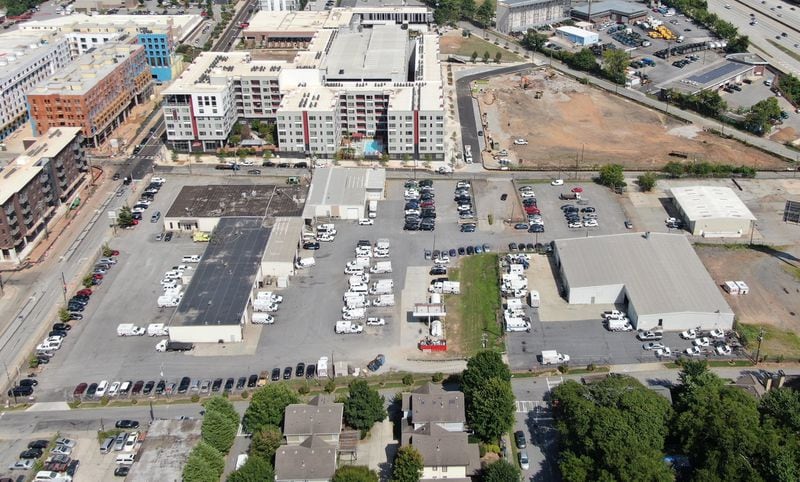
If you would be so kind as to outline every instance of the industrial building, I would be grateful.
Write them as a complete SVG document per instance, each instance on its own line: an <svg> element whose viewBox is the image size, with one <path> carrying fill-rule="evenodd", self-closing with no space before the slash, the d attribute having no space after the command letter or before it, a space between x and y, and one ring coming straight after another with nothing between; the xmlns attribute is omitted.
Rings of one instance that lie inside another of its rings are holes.
<svg viewBox="0 0 800 482"><path fill-rule="evenodd" d="M277 217L272 228L272 233L261 261L261 272L266 284L272 284L273 280L278 287L284 287L288 285L288 278L295 274L295 265L298 255L298 251L302 241L301 236L303 229L303 219L299 217Z"/></svg>
<svg viewBox="0 0 800 482"><path fill-rule="evenodd" d="M31 123L35 135L52 127L81 127L85 141L96 147L106 141L116 128L126 120L133 107L146 100L152 94L152 79L145 56L145 48L139 45L122 45L109 43L99 46L57 72L28 93Z"/></svg>
<svg viewBox="0 0 800 482"><path fill-rule="evenodd" d="M554 261L559 277L562 293L570 304L615 304L627 312L633 326L639 329L661 329L665 331L680 331L699 327L704 330L719 329L730 330L733 324L734 314L685 236L681 234L651 233L625 234L555 240Z"/></svg>
<svg viewBox="0 0 800 482"><path fill-rule="evenodd" d="M169 231L202 232L211 233L223 218L229 217L262 219L268 215L274 217L297 217L302 213L306 195L306 188L301 186L271 185L195 185L183 187L173 202L164 218L164 230Z"/></svg>
<svg viewBox="0 0 800 482"><path fill-rule="evenodd" d="M646 4L630 2L621 0L606 0L573 6L571 10L571 16L577 19L597 23L602 23L607 21L625 23L631 23L636 20L641 19L647 16L649 12Z"/></svg>
<svg viewBox="0 0 800 482"><path fill-rule="evenodd" d="M127 9L135 9L139 5L137 0L75 0L73 5L76 12L84 12L88 13L93 12L99 12L103 10L126 8Z"/></svg>
<svg viewBox="0 0 800 482"><path fill-rule="evenodd" d="M711 237L740 237L750 234L756 219L752 213L731 188L719 186L689 186L671 188L674 203L687 227L688 231L696 236Z"/></svg>
<svg viewBox="0 0 800 482"><path fill-rule="evenodd" d="M20 264L41 239L48 236L48 224L68 209L85 181L88 168L86 157L81 147L82 137L80 128L63 127L51 129L35 140L22 155L18 156L0 170L0 263Z"/></svg>
<svg viewBox="0 0 800 482"><path fill-rule="evenodd" d="M270 235L270 228L263 226L263 219L228 217L220 220L213 232L212 238L193 274L183 297L169 324L170 341L201 343L228 343L241 342L243 338L242 325L248 321L248 304L257 285L261 258Z"/></svg>
<svg viewBox="0 0 800 482"><path fill-rule="evenodd" d="M368 201L383 199L386 179L385 169L345 168L334 167L317 169L313 178L303 214L303 218L307 220L313 220L317 218L328 218L354 220L367 217L366 213Z"/></svg>
<svg viewBox="0 0 800 482"><path fill-rule="evenodd" d="M559 22L569 18L570 0L498 0L496 8L496 24L498 31L508 34L514 32L526 32L528 29Z"/></svg>
<svg viewBox="0 0 800 482"><path fill-rule="evenodd" d="M68 41L65 37L49 32L20 32L16 31L0 35L0 99L0 142L29 119L26 96L34 88L50 76L68 64L71 58Z"/></svg>
<svg viewBox="0 0 800 482"><path fill-rule="evenodd" d="M27 32L61 32L69 41L71 58L75 59L89 50L110 41L125 43L137 43L145 47L145 53L153 78L158 81L163 82L171 80L178 75L183 68L182 55L176 53L174 49L203 23L203 18L199 15L104 15L100 17L81 14L75 14L48 19L25 22L20 25L20 30Z"/></svg>
<svg viewBox="0 0 800 482"><path fill-rule="evenodd" d="M759 79L769 74L768 67L769 63L757 54L747 52L728 55L723 59L712 62L707 66L686 77L674 80L658 85L662 99L669 90L691 95L707 90L719 90L732 83L741 84L744 79Z"/></svg>
<svg viewBox="0 0 800 482"><path fill-rule="evenodd" d="M291 62L253 60L248 52L202 53L163 94L162 112L165 118L168 142L177 150L206 151L223 147L237 119L267 119L276 123L279 151L292 155L377 159L385 155L430 160L443 160L445 123L442 81L438 58L439 46L437 35L425 32L412 34L401 25L383 19L372 26L349 11L281 12L267 17L257 14L243 34L245 39L265 48L301 49ZM393 17L401 18L404 10L398 7L384 13L398 12Z"/></svg>
<svg viewBox="0 0 800 482"><path fill-rule="evenodd" d="M572 26L564 26L556 28L556 35L563 38L576 45L581 46L590 46L599 43L599 35L598 33Z"/></svg>

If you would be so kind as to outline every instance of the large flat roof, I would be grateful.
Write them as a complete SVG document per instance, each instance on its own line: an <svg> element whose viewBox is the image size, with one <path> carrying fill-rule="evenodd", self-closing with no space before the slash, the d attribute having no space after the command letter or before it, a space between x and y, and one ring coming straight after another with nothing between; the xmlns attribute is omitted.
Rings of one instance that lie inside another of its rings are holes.
<svg viewBox="0 0 800 482"><path fill-rule="evenodd" d="M382 176L385 180L385 170L381 169L353 168L345 168L334 167L316 169L311 185L307 204L311 206L324 205L360 205L366 202L366 189L368 185L373 185L367 180L371 176Z"/></svg>
<svg viewBox="0 0 800 482"><path fill-rule="evenodd" d="M230 217L221 219L214 231L203 256L194 273L177 310L171 321L171 325L190 326L239 325L254 285L260 261L270 235L270 229L263 225L263 219Z"/></svg>
<svg viewBox="0 0 800 482"><path fill-rule="evenodd" d="M555 240L557 254L570 289L623 284L639 315L687 312L733 314L731 309L685 236L680 234L650 233L625 234Z"/></svg>
<svg viewBox="0 0 800 482"><path fill-rule="evenodd" d="M314 11L260 11L255 13L249 21L249 26L242 32L246 37L249 32L266 32L270 31L281 32L312 32L322 29L348 26L353 16L351 9L334 8L330 10Z"/></svg>
<svg viewBox="0 0 800 482"><path fill-rule="evenodd" d="M376 25L371 28L341 28L334 39L324 63L328 80L333 82L345 80L384 80L398 82L408 81L408 59L411 46L409 39L408 30L404 30L397 24L390 25Z"/></svg>
<svg viewBox="0 0 800 482"><path fill-rule="evenodd" d="M264 217L268 215L275 216L299 216L302 212L305 195L305 187L295 186L260 185L248 184L244 185L206 185L184 186L167 212L166 217L186 219L208 217Z"/></svg>
<svg viewBox="0 0 800 482"><path fill-rule="evenodd" d="M34 20L20 24L20 30L48 30L71 31L108 31L116 29L123 30L140 29L144 28L158 32L165 32L171 29L171 36L177 40L182 40L202 22L203 18L199 15L105 15L93 16L82 14L73 14L42 20Z"/></svg>
<svg viewBox="0 0 800 482"><path fill-rule="evenodd" d="M271 229L271 235L261 262L267 263L270 262L293 262L298 249L298 244L304 223L301 217L277 217Z"/></svg>
<svg viewBox="0 0 800 482"><path fill-rule="evenodd" d="M584 15L588 15L590 9L593 17L600 16L604 16L610 13L616 13L624 15L642 15L646 14L648 10L646 5L639 3L629 2L621 0L604 0L606 1L595 2L573 6L571 11L580 13Z"/></svg>
<svg viewBox="0 0 800 482"><path fill-rule="evenodd" d="M671 189L672 195L679 204L681 208L690 221L719 218L740 219L755 221L755 217L731 188L720 186L688 186L686 187L675 187Z"/></svg>

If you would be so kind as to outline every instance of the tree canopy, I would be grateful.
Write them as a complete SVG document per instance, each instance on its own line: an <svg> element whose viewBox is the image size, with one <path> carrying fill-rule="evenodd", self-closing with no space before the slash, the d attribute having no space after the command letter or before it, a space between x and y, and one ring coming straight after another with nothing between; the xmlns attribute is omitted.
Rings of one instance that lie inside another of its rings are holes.
<svg viewBox="0 0 800 482"><path fill-rule="evenodd" d="M601 167L599 171L599 183L605 186L612 187L612 188L625 186L623 166L616 164L606 164Z"/></svg>
<svg viewBox="0 0 800 482"><path fill-rule="evenodd" d="M603 71L607 78L618 84L624 84L626 78L625 74L630 62L630 55L626 51L619 49L607 50L603 51Z"/></svg>
<svg viewBox="0 0 800 482"><path fill-rule="evenodd" d="M236 435L238 427L238 421L233 421L221 412L215 411L207 411L203 419L201 431L202 439L221 453L225 454L230 450Z"/></svg>
<svg viewBox="0 0 800 482"><path fill-rule="evenodd" d="M482 386L487 379L495 378L511 382L511 373L508 367L503 361L499 353L487 350L478 353L467 361L467 367L462 374L462 390L465 394L465 397L469 397L474 391Z"/></svg>
<svg viewBox="0 0 800 482"><path fill-rule="evenodd" d="M238 424L240 417L233 405L229 400L221 396L215 396L202 403L206 412L219 412L226 418L237 423Z"/></svg>
<svg viewBox="0 0 800 482"><path fill-rule="evenodd" d="M374 423L384 420L387 415L386 409L384 407L384 399L377 391L369 387L365 380L355 380L350 383L348 396L344 403L343 415L346 422L350 427L366 432L371 428Z"/></svg>
<svg viewBox="0 0 800 482"><path fill-rule="evenodd" d="M514 424L515 400L510 383L494 376L488 379L479 390L474 391L471 398L471 402L467 405L466 414L469 425L476 436L485 441L496 441L500 435L508 431Z"/></svg>
<svg viewBox="0 0 800 482"><path fill-rule="evenodd" d="M283 436L281 431L278 427L271 425L265 425L255 432L252 435L249 451L250 455L264 458L265 460L272 461L277 450L283 442Z"/></svg>
<svg viewBox="0 0 800 482"><path fill-rule="evenodd" d="M183 482L218 482L221 475L224 469L225 462L222 454L210 445L204 442L201 442L192 449L183 470Z"/></svg>
<svg viewBox="0 0 800 482"><path fill-rule="evenodd" d="M244 429L251 433L254 433L266 425L281 426L283 421L284 413L286 407L291 404L299 403L299 399L296 393L286 385L282 384L269 384L255 391L252 397L249 405L245 412L243 419Z"/></svg>
<svg viewBox="0 0 800 482"><path fill-rule="evenodd" d="M418 482L422 474L424 461L421 454L411 445L407 445L400 448L395 459L391 482Z"/></svg>
<svg viewBox="0 0 800 482"><path fill-rule="evenodd" d="M274 473L273 468L269 461L261 457L250 455L245 463L242 467L228 475L226 482L261 482L274 480Z"/></svg>
<svg viewBox="0 0 800 482"><path fill-rule="evenodd" d="M332 482L378 482L379 479L377 474L372 470L365 466L358 466L344 465L346 466L339 467L334 474Z"/></svg>
<svg viewBox="0 0 800 482"><path fill-rule="evenodd" d="M519 469L516 465L513 465L504 459L501 459L487 466L483 471L481 482L501 482L516 481L520 480L521 473Z"/></svg>

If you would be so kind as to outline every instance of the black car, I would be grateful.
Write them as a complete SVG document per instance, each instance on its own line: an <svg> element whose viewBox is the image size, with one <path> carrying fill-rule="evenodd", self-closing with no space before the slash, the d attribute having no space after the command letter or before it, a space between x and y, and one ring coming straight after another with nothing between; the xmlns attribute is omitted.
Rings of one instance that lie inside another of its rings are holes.
<svg viewBox="0 0 800 482"><path fill-rule="evenodd" d="M155 393L157 394L161 394L165 391L166 387L166 381L164 380L160 380L156 385L155 389Z"/></svg>
<svg viewBox="0 0 800 482"><path fill-rule="evenodd" d="M164 241L167 242L171 241L172 237L173 237L173 233L171 232L167 232L164 237Z"/></svg>
<svg viewBox="0 0 800 482"><path fill-rule="evenodd" d="M180 382L178 388L178 393L185 393L188 391L191 381L192 380L188 377L183 377Z"/></svg>
<svg viewBox="0 0 800 482"><path fill-rule="evenodd" d="M247 171L248 174L255 175L259 175L261 174L261 170L257 169L251 169Z"/></svg>
<svg viewBox="0 0 800 482"><path fill-rule="evenodd" d="M277 367L273 369L271 373L271 379L272 381L276 381L280 380L280 376L281 372L279 368L277 368Z"/></svg>
<svg viewBox="0 0 800 482"><path fill-rule="evenodd" d="M596 212L596 209L593 207L587 207L583 208L579 211L586 213L592 213Z"/></svg>
<svg viewBox="0 0 800 482"><path fill-rule="evenodd" d="M526 247L526 249L530 251L534 251L535 249L535 245L532 243L527 243L525 247Z"/></svg>
<svg viewBox="0 0 800 482"><path fill-rule="evenodd" d="M433 185L433 180L427 179L423 179L418 182L418 184L421 188L424 187L432 187Z"/></svg>
<svg viewBox="0 0 800 482"><path fill-rule="evenodd" d="M37 449L42 450L46 449L49 445L49 441L47 440L36 440L31 442L27 445L28 449Z"/></svg>
<svg viewBox="0 0 800 482"><path fill-rule="evenodd" d="M476 231L476 225L472 224L465 224L461 225L460 230L463 233L471 233Z"/></svg>
<svg viewBox="0 0 800 482"><path fill-rule="evenodd" d="M33 394L33 388L29 386L15 386L8 391L8 396L11 397L29 396Z"/></svg>
<svg viewBox="0 0 800 482"><path fill-rule="evenodd" d="M236 389L238 390L242 390L246 385L247 381L247 377L240 377L237 382L236 385Z"/></svg>
<svg viewBox="0 0 800 482"><path fill-rule="evenodd" d="M423 209L421 212L421 216L423 220L428 219L435 219L436 217L436 213L435 209Z"/></svg>
<svg viewBox="0 0 800 482"><path fill-rule="evenodd" d="M516 431L514 435L515 437L515 442L518 449L522 449L526 448L526 439L524 433L521 431Z"/></svg>
<svg viewBox="0 0 800 482"><path fill-rule="evenodd" d="M307 242L303 244L303 249L310 250L316 250L320 249L320 243L318 242Z"/></svg>
<svg viewBox="0 0 800 482"><path fill-rule="evenodd" d="M305 363L301 362L296 365L295 373L295 377L298 378L302 378L305 374Z"/></svg>
<svg viewBox="0 0 800 482"><path fill-rule="evenodd" d="M541 233L545 232L545 230L543 225L535 224L531 226L530 231L530 232L535 233Z"/></svg>
<svg viewBox="0 0 800 482"><path fill-rule="evenodd" d="M80 460L72 460L69 464L66 470L66 474L70 476L74 476L80 464Z"/></svg>
<svg viewBox="0 0 800 482"><path fill-rule="evenodd" d="M459 247L457 251L459 256L463 256L466 255L466 249L463 247Z"/></svg>
<svg viewBox="0 0 800 482"><path fill-rule="evenodd" d="M416 222L406 222L403 227L404 230L417 231L420 227L420 223Z"/></svg>
<svg viewBox="0 0 800 482"><path fill-rule="evenodd" d="M474 254L474 250L473 246L467 246L466 251L467 255L472 255Z"/></svg>
<svg viewBox="0 0 800 482"><path fill-rule="evenodd" d="M63 338L67 336L68 332L64 330L52 330L48 333L48 337L59 336Z"/></svg>
<svg viewBox="0 0 800 482"><path fill-rule="evenodd" d="M142 390L142 394L147 395L151 393L155 385L155 381L150 381L146 382Z"/></svg>
<svg viewBox="0 0 800 482"><path fill-rule="evenodd" d="M139 423L138 421L134 420L122 419L124 420L120 420L116 421L115 426L116 428L125 429L134 429L138 428L140 424Z"/></svg>
<svg viewBox="0 0 800 482"><path fill-rule="evenodd" d="M296 168L308 168L308 163L306 162L300 161L302 162L295 163L293 167Z"/></svg>
<svg viewBox="0 0 800 482"><path fill-rule="evenodd" d="M225 383L224 390L226 392L231 392L235 384L235 379L231 377L227 379Z"/></svg>
<svg viewBox="0 0 800 482"><path fill-rule="evenodd" d="M284 368L283 374L283 378L286 380L290 379L292 376L292 367L288 366Z"/></svg>
<svg viewBox="0 0 800 482"><path fill-rule="evenodd" d="M18 385L21 386L27 386L34 387L38 385L38 380L33 379L29 378L25 378L27 379L22 379L20 380Z"/></svg>
<svg viewBox="0 0 800 482"><path fill-rule="evenodd" d="M72 328L70 324L64 323L55 323L52 327L53 330L69 331Z"/></svg>
<svg viewBox="0 0 800 482"><path fill-rule="evenodd" d="M222 378L218 378L213 381L211 390L213 391L211 392L218 392L222 386L223 380Z"/></svg>
<svg viewBox="0 0 800 482"><path fill-rule="evenodd" d="M123 465L119 465L116 469L115 468L114 475L120 477L125 477L129 474L130 468L130 466Z"/></svg>
<svg viewBox="0 0 800 482"><path fill-rule="evenodd" d="M446 267L440 266L435 266L430 270L429 274L432 275L446 275L447 271Z"/></svg>
<svg viewBox="0 0 800 482"><path fill-rule="evenodd" d="M517 250L517 243L511 242L513 243L509 243L508 247L509 251L513 251L512 252Z"/></svg>
<svg viewBox="0 0 800 482"><path fill-rule="evenodd" d="M42 355L38 355L36 359L38 364L49 364L49 359L50 357Z"/></svg>
<svg viewBox="0 0 800 482"><path fill-rule="evenodd" d="M256 387L258 380L258 375L254 374L248 378L247 385L247 387L251 388Z"/></svg>
<svg viewBox="0 0 800 482"><path fill-rule="evenodd" d="M315 364L311 364L306 367L306 378L310 379L315 377L316 372L316 366Z"/></svg>
<svg viewBox="0 0 800 482"><path fill-rule="evenodd" d="M88 387L86 391L86 397L90 399L94 397L97 389L98 385L97 383L91 383Z"/></svg>
<svg viewBox="0 0 800 482"><path fill-rule="evenodd" d="M43 449L29 449L20 453L19 456L20 459L36 459L40 458L43 454Z"/></svg>
<svg viewBox="0 0 800 482"><path fill-rule="evenodd" d="M89 299L87 298L74 297L69 299L68 304L74 304L84 306L88 305Z"/></svg>
<svg viewBox="0 0 800 482"><path fill-rule="evenodd" d="M456 249L450 249L449 252L449 256L452 258L458 255Z"/></svg>

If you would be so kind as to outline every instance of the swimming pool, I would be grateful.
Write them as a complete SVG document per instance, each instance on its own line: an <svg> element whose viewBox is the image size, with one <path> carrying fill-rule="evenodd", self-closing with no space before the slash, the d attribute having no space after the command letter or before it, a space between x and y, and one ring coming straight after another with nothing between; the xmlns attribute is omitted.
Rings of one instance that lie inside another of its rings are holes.
<svg viewBox="0 0 800 482"><path fill-rule="evenodd" d="M369 139L364 142L364 155L371 156L379 155L383 153L382 144L379 140L375 139Z"/></svg>

